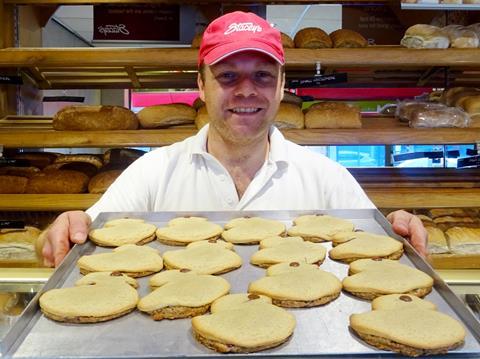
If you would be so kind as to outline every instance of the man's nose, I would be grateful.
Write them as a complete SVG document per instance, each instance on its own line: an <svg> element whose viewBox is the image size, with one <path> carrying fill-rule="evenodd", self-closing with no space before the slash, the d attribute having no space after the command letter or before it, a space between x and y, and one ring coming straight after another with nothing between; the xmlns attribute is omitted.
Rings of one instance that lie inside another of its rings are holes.
<svg viewBox="0 0 480 359"><path fill-rule="evenodd" d="M254 82L250 77L246 76L245 75L237 84L235 90L235 95L238 96L248 97L257 95L257 90L256 86Z"/></svg>

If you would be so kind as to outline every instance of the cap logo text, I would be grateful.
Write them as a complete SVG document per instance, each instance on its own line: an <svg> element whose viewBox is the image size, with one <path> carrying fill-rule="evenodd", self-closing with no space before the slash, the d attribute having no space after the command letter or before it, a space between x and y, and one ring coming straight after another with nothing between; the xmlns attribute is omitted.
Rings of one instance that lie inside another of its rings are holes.
<svg viewBox="0 0 480 359"><path fill-rule="evenodd" d="M234 32L242 32L247 31L255 33L256 32L261 32L263 28L259 25L254 24L250 22L247 22L243 23L234 23L230 24L228 28L224 33L225 36Z"/></svg>

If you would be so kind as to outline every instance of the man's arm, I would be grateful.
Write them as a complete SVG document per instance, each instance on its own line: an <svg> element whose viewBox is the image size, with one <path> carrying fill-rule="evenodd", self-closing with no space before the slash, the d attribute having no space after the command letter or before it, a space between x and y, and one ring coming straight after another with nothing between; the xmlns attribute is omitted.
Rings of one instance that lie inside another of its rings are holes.
<svg viewBox="0 0 480 359"><path fill-rule="evenodd" d="M42 253L44 260L44 265L50 267L59 265L70 249L71 243L78 244L86 242L91 222L91 219L89 215L82 211L69 211L63 213L57 217L53 223L40 235L37 247L42 248Z"/></svg>
<svg viewBox="0 0 480 359"><path fill-rule="evenodd" d="M397 234L408 238L413 247L418 251L421 256L426 257L428 253L427 247L428 239L428 234L421 221L418 217L403 210L400 210L389 213L386 218L392 223L392 228Z"/></svg>

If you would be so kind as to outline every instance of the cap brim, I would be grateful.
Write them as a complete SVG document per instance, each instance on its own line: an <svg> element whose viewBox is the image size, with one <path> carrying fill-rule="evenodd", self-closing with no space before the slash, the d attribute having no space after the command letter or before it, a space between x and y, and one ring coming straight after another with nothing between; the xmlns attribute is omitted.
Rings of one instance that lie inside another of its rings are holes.
<svg viewBox="0 0 480 359"><path fill-rule="evenodd" d="M231 43L219 46L213 49L204 57L203 62L208 65L212 65L216 64L221 61L230 56L237 53L249 51L254 51L262 53L270 57L281 65L284 65L284 61L277 55L275 49L270 46L266 44L260 43L257 41L248 41L250 42L235 43Z"/></svg>

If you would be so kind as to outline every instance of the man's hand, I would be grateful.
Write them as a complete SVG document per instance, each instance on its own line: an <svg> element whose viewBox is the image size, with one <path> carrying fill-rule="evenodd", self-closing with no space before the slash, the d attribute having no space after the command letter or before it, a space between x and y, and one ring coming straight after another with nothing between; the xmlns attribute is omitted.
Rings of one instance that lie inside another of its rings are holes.
<svg viewBox="0 0 480 359"><path fill-rule="evenodd" d="M91 220L89 216L84 211L70 211L60 214L55 220L46 230L43 234L44 243L43 244L42 254L44 258L44 265L51 267L53 266L57 267L61 262L70 249L70 243L84 243L87 237Z"/></svg>
<svg viewBox="0 0 480 359"><path fill-rule="evenodd" d="M427 248L428 238L428 234L421 221L418 217L403 210L400 210L389 213L386 218L392 223L392 227L394 231L400 236L407 237L414 248L418 251L421 256L426 257L428 253Z"/></svg>

